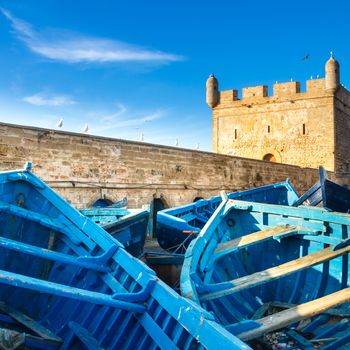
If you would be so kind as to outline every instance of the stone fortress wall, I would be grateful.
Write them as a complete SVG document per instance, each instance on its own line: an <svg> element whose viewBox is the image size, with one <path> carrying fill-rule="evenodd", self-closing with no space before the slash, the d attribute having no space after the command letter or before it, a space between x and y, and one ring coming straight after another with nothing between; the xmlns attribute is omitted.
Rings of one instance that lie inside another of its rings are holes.
<svg viewBox="0 0 350 350"><path fill-rule="evenodd" d="M23 168L26 161L33 162L33 171L75 206L81 208L89 206L98 199L117 200L127 196L131 208L149 204L154 198L158 198L167 206L181 205L192 201L197 197L205 198L219 194L219 190L236 191L282 181L289 177L298 191L302 192L308 189L318 178L318 170L314 169L211 153L156 145L60 131L0 123L0 171Z"/></svg>

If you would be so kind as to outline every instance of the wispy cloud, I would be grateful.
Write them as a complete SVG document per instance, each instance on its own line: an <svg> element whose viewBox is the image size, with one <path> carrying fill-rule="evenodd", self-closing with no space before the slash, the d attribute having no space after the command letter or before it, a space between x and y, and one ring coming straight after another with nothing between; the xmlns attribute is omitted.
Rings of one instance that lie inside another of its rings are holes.
<svg viewBox="0 0 350 350"><path fill-rule="evenodd" d="M24 97L22 100L32 105L39 106L54 106L54 107L58 106L71 105L76 103L71 97L64 95L47 95L39 93L33 95Z"/></svg>
<svg viewBox="0 0 350 350"><path fill-rule="evenodd" d="M91 37L80 34L67 32L61 30L38 32L28 23L12 15L8 10L0 9L1 11L10 22L13 29L16 35L29 49L37 54L52 60L62 61L68 63L106 63L129 62L145 62L163 64L183 60L184 57L177 55L160 51L147 49L139 46L133 45L120 41L102 38Z"/></svg>
<svg viewBox="0 0 350 350"><path fill-rule="evenodd" d="M91 126L91 133L99 133L104 131L109 130L120 128L137 127L143 125L147 123L163 117L167 114L165 110L157 110L151 113L141 113L141 116L137 118L133 118L127 117L127 109L124 105L120 104L118 106L118 110L114 113L99 117L100 123Z"/></svg>

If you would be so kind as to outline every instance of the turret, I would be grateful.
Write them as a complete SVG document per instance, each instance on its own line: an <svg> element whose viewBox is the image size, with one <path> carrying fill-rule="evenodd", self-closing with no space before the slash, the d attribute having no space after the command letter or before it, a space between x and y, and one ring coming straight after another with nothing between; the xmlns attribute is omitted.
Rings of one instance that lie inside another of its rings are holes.
<svg viewBox="0 0 350 350"><path fill-rule="evenodd" d="M332 52L331 55L330 59L326 62L325 69L325 85L326 91L334 93L337 89L340 83L340 67L338 61L334 59Z"/></svg>
<svg viewBox="0 0 350 350"><path fill-rule="evenodd" d="M218 81L212 73L207 80L206 85L206 103L207 103L209 107L213 108L218 105L219 101Z"/></svg>

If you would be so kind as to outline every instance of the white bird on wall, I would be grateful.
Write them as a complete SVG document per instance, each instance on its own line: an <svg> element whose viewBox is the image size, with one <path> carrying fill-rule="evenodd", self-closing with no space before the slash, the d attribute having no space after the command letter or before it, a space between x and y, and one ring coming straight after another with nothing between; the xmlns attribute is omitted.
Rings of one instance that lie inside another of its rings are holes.
<svg viewBox="0 0 350 350"><path fill-rule="evenodd" d="M178 139L176 139L174 145L175 146L179 146L179 142Z"/></svg>
<svg viewBox="0 0 350 350"><path fill-rule="evenodd" d="M199 150L199 143L197 143L195 147L196 150Z"/></svg>
<svg viewBox="0 0 350 350"><path fill-rule="evenodd" d="M143 142L144 140L144 135L142 132L140 136L140 141Z"/></svg>
<svg viewBox="0 0 350 350"><path fill-rule="evenodd" d="M84 134L88 133L89 128L87 123L86 125L85 123L85 126L83 130L83 133L86 133Z"/></svg>
<svg viewBox="0 0 350 350"><path fill-rule="evenodd" d="M61 118L56 125L56 127L61 128L63 125L63 118Z"/></svg>

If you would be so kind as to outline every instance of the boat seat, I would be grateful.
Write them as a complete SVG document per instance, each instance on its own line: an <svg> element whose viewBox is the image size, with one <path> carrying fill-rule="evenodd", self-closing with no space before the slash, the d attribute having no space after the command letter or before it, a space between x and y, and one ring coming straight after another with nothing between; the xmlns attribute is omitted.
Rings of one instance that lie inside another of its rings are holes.
<svg viewBox="0 0 350 350"><path fill-rule="evenodd" d="M17 241L2 237L0 237L0 247L7 249L50 260L58 262L72 265L77 266L88 269L103 272L109 272L110 268L104 264L108 263L107 262L114 254L118 248L118 246L112 246L109 250L98 256L74 256L67 254L52 251L48 249L37 247L32 245Z"/></svg>
<svg viewBox="0 0 350 350"><path fill-rule="evenodd" d="M301 228L297 226L285 225L273 227L246 235L237 238L223 243L218 244L214 252L213 259L216 260L225 255L237 250L245 248L250 246L256 244L260 243L275 237L281 238L292 235L297 233Z"/></svg>
<svg viewBox="0 0 350 350"><path fill-rule="evenodd" d="M145 292L150 293L151 289L147 284L142 291L135 293L130 293L130 301L125 301L125 295L121 295L121 299L117 299L121 293L116 293L115 297L112 295L80 288L69 286L62 284L30 277L16 273L0 270L0 283L18 288L23 288L42 293L46 293L80 301L92 303L98 305L103 305L113 307L117 309L126 310L138 313L145 313L146 307L140 302L138 303L133 301L134 299L138 300L141 299L145 300L146 297Z"/></svg>
<svg viewBox="0 0 350 350"><path fill-rule="evenodd" d="M213 291L199 296L202 301L214 299L241 291L245 289L257 286L262 284L267 283L295 272L300 271L336 258L349 253L350 251L350 240L345 240L345 241L337 245L330 246L326 248L302 257L274 267L229 281L215 284L208 284L204 286Z"/></svg>
<svg viewBox="0 0 350 350"><path fill-rule="evenodd" d="M236 334L240 339L246 341L254 339L261 336L266 333L274 331L291 325L302 320L312 317L333 308L350 301L350 288L346 288L341 290L297 306L257 320L252 322L252 326L254 323L254 328L247 331ZM230 329L230 326L226 327Z"/></svg>

